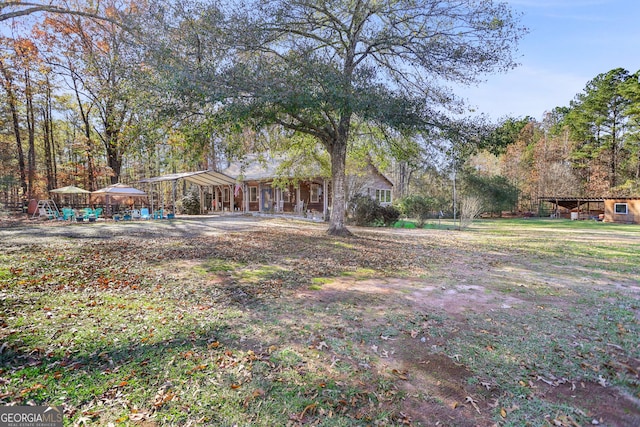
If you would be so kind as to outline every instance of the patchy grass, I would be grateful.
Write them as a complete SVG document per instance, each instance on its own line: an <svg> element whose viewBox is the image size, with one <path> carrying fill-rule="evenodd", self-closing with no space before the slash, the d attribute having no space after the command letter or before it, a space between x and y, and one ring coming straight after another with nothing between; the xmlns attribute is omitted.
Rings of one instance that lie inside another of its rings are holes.
<svg viewBox="0 0 640 427"><path fill-rule="evenodd" d="M595 421L610 426L635 425L640 418L640 284L640 228L582 221L517 220L479 221L465 231L440 229L354 229L355 238L330 238L317 226L273 221L234 223L238 231L221 229L223 223L176 220L170 223L154 222L120 229L97 223L89 227L33 225L0 230L0 404L47 404L64 406L66 425L252 425L261 426L318 424L328 426L393 425L588 425Z"/></svg>

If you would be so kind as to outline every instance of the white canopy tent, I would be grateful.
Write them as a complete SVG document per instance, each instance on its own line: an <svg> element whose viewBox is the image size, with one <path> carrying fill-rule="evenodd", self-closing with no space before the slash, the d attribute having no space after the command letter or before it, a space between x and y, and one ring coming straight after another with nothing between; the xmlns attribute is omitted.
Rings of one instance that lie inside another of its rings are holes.
<svg viewBox="0 0 640 427"><path fill-rule="evenodd" d="M92 192L91 193L92 200L104 200L105 212L108 216L112 214L112 204L115 200L116 203L127 203L133 205L134 198L146 197L148 195L143 191L122 183L116 183Z"/></svg>

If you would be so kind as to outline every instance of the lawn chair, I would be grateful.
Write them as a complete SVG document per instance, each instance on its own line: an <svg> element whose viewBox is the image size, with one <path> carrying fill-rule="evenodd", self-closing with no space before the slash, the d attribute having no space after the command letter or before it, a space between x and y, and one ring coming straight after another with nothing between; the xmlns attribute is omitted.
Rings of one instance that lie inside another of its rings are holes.
<svg viewBox="0 0 640 427"><path fill-rule="evenodd" d="M155 210L153 217L155 219L163 219L164 215L163 214L163 210L161 209L156 211Z"/></svg>
<svg viewBox="0 0 640 427"><path fill-rule="evenodd" d="M91 208L85 208L85 216L88 220L90 222L95 222L96 220L96 216L95 211Z"/></svg>
<svg viewBox="0 0 640 427"><path fill-rule="evenodd" d="M99 216L101 216L103 212L103 208L96 208L94 211L94 212L96 219L101 217Z"/></svg>
<svg viewBox="0 0 640 427"><path fill-rule="evenodd" d="M71 208L63 208L62 211L62 216L64 220L68 220L73 221L75 217L75 213L73 209Z"/></svg>
<svg viewBox="0 0 640 427"><path fill-rule="evenodd" d="M148 208L141 208L140 213L140 218L144 220L148 220L152 217L151 216Z"/></svg>
<svg viewBox="0 0 640 427"><path fill-rule="evenodd" d="M141 213L139 210L135 209L131 211L131 217L133 220L137 220L141 219Z"/></svg>

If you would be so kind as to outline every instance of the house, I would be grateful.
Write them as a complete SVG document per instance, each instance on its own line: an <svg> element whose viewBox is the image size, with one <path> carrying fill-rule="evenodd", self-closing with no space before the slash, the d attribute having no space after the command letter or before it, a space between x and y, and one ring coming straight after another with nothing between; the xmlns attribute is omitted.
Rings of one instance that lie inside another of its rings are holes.
<svg viewBox="0 0 640 427"><path fill-rule="evenodd" d="M220 173L236 179L237 184L234 190L233 199L234 205L244 212L285 213L308 215L319 218L327 218L331 209L333 189L331 179L323 174L319 166L307 166L296 168L278 158L250 156L244 161L234 163ZM360 174L347 176L347 201L355 194L364 194L376 199L383 205L392 204L392 195L393 183L378 170L370 161ZM225 191L212 194L211 201L214 210L230 210L231 194Z"/></svg>
<svg viewBox="0 0 640 427"><path fill-rule="evenodd" d="M309 216L319 219L328 218L332 201L332 180L321 172L321 167L307 165L295 167L281 159L265 156L248 156L245 160L232 163L224 171L217 172L208 170L177 173L143 179L139 182L149 185L149 192L152 203L164 210L175 212L178 185L178 180L199 186L200 213L219 212L237 212L286 213ZM393 183L369 162L358 174L348 175L346 181L347 201L355 194L364 194L376 199L383 205L392 204ZM171 183L170 187L163 185Z"/></svg>
<svg viewBox="0 0 640 427"><path fill-rule="evenodd" d="M640 224L640 197L623 197L619 198L604 198L604 221L617 223Z"/></svg>

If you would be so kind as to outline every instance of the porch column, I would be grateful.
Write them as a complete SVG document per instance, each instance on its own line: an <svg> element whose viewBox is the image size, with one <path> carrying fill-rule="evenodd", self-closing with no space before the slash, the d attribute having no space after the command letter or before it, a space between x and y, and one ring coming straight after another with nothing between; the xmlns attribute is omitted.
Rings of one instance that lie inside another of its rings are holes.
<svg viewBox="0 0 640 427"><path fill-rule="evenodd" d="M257 194L258 200L258 212L262 212L263 208L262 197L262 184L260 181L258 184L258 196Z"/></svg>
<svg viewBox="0 0 640 427"><path fill-rule="evenodd" d="M328 184L327 180L323 177L323 220L327 221L328 217Z"/></svg>
<svg viewBox="0 0 640 427"><path fill-rule="evenodd" d="M244 212L247 213L249 212L249 193L248 188L249 188L247 184L243 184L243 194L244 208Z"/></svg>
<svg viewBox="0 0 640 427"><path fill-rule="evenodd" d="M177 187L177 180L173 180L172 183L172 214L176 215L176 207Z"/></svg>
<svg viewBox="0 0 640 427"><path fill-rule="evenodd" d="M202 214L206 213L205 209L206 209L205 203L204 190L202 186L198 186L199 191L200 207L200 213Z"/></svg>
<svg viewBox="0 0 640 427"><path fill-rule="evenodd" d="M234 211L235 199L235 185L230 185L230 212L232 212Z"/></svg>
<svg viewBox="0 0 640 427"><path fill-rule="evenodd" d="M294 206L294 212L296 212L300 214L302 214L302 210L297 208L301 207L300 201L301 203L300 196L300 183L298 183L296 187L296 202Z"/></svg>

